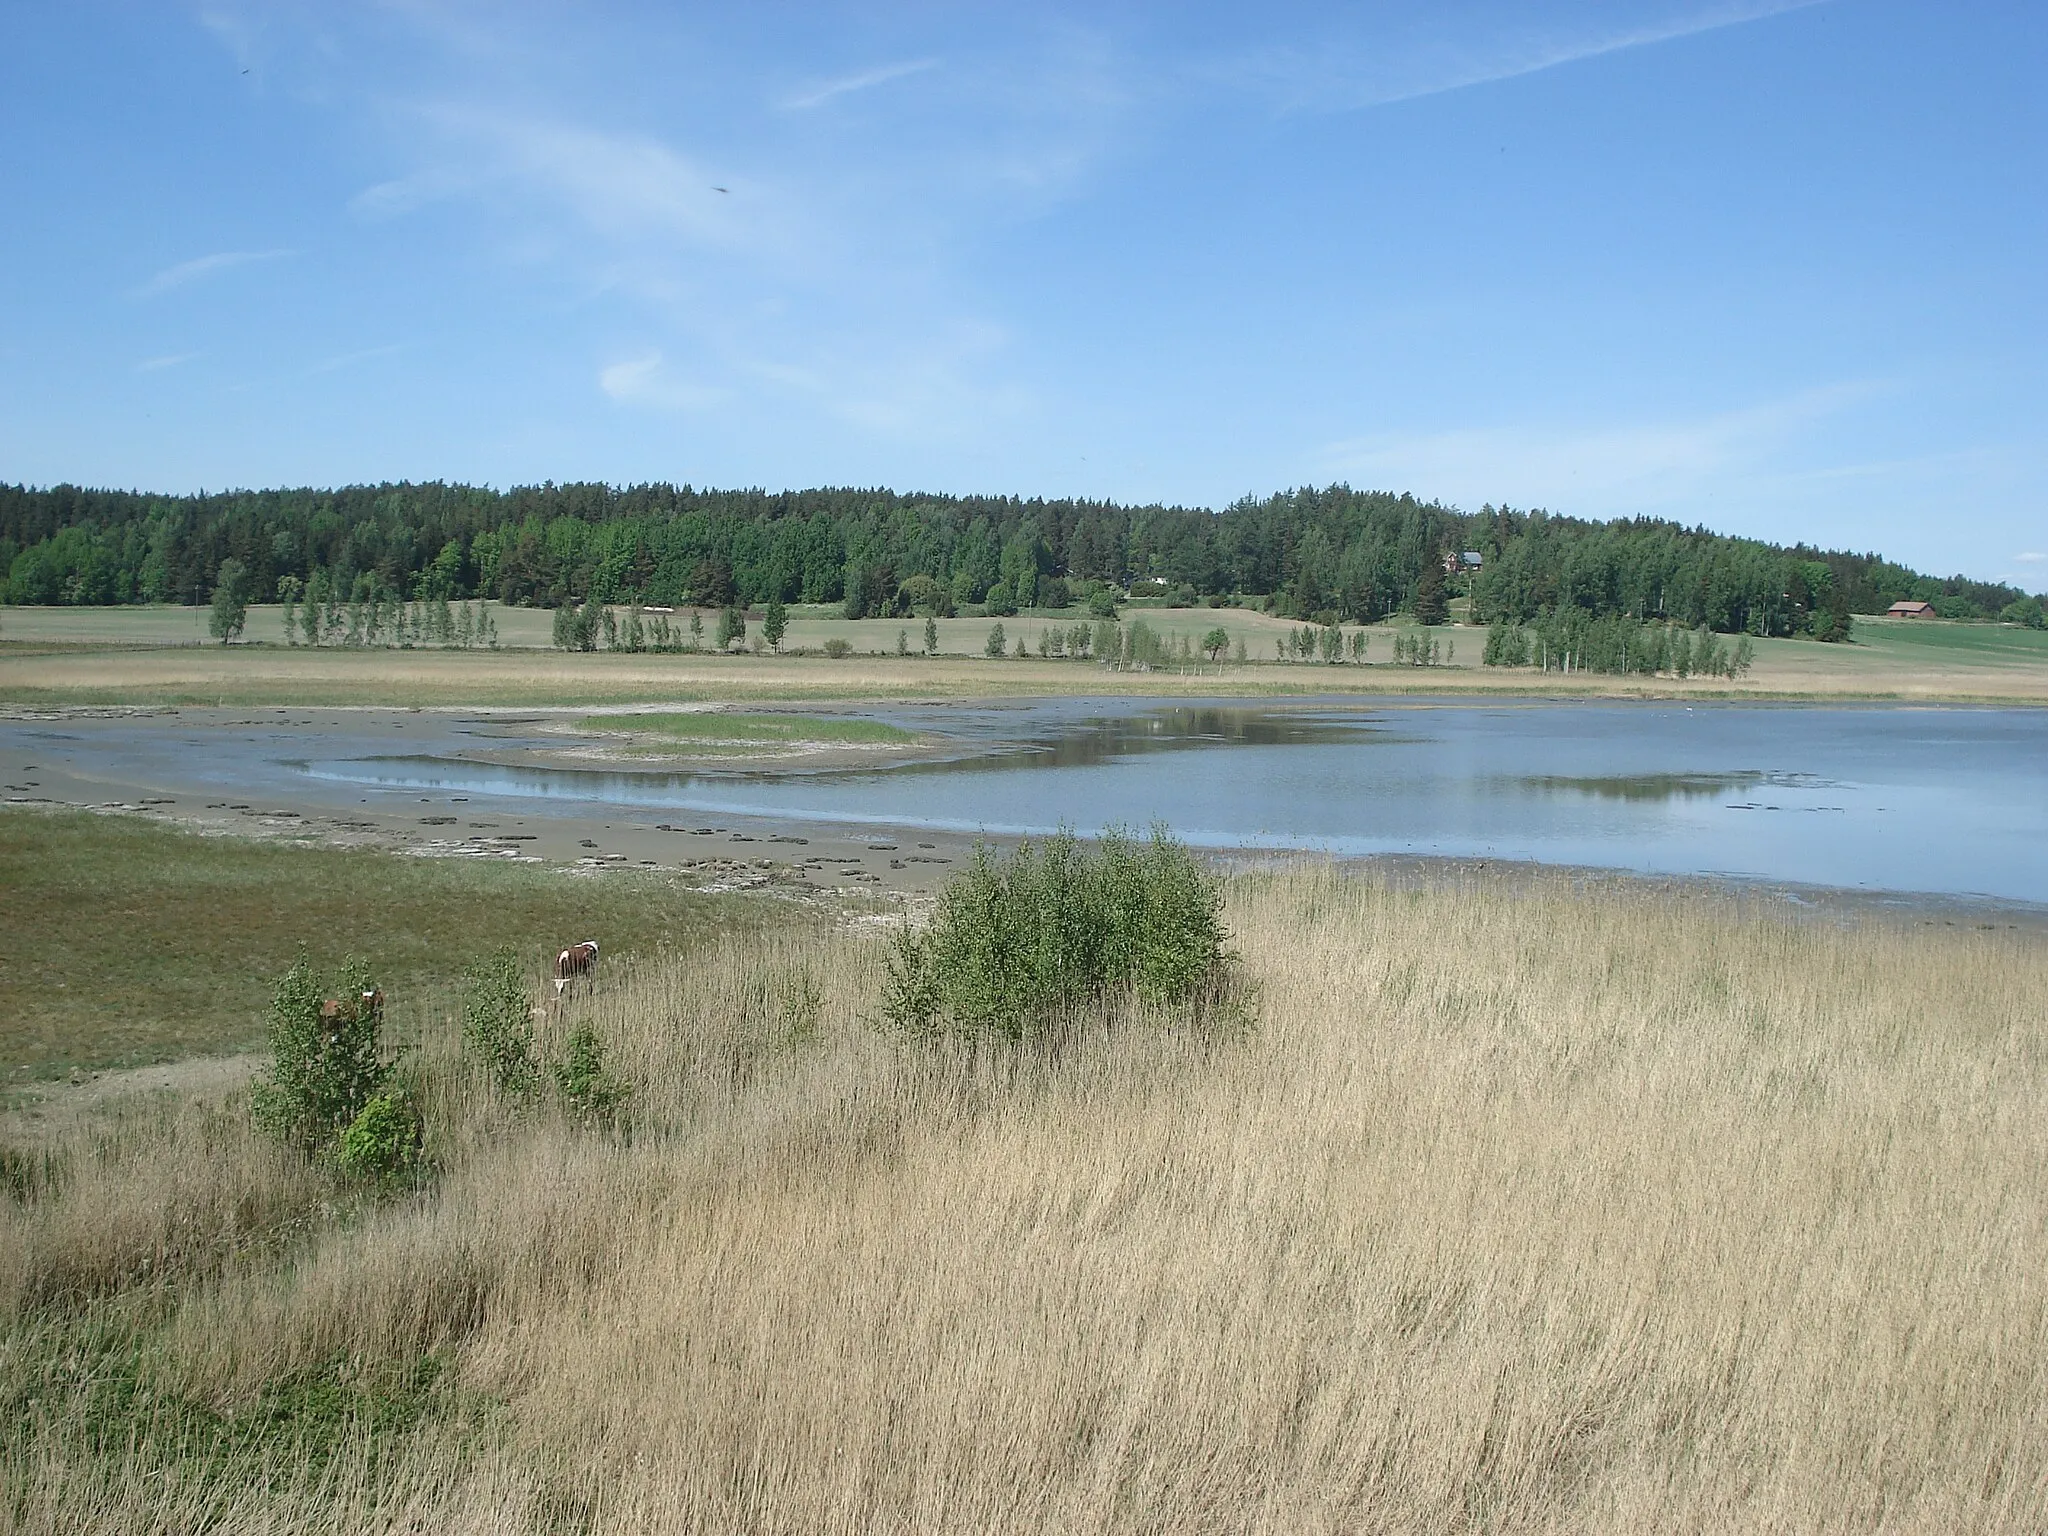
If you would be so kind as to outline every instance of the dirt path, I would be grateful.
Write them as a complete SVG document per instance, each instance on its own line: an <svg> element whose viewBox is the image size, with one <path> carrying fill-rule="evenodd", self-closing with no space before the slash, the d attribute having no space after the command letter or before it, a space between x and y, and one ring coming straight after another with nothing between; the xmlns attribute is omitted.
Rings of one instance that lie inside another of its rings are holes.
<svg viewBox="0 0 2048 1536"><path fill-rule="evenodd" d="M242 1088L256 1072L262 1058L254 1052L223 1057L201 1057L125 1070L92 1073L77 1081L40 1084L18 1091L0 1111L0 1135L12 1139L41 1139L54 1137L121 1100L147 1095L175 1095L181 1098L221 1098Z"/></svg>

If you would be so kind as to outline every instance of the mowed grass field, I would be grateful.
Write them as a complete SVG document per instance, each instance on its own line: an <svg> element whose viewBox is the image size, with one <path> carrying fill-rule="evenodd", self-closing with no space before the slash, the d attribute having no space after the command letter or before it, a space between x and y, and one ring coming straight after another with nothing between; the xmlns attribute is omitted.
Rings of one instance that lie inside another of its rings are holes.
<svg viewBox="0 0 2048 1536"><path fill-rule="evenodd" d="M2048 634L2006 626L1859 619L1851 645L1758 641L1754 671L1743 680L1576 676L1482 667L1485 631L1451 625L1429 632L1456 655L1451 665L1422 668L1392 665L1395 636L1413 626L1370 626L1367 665L1279 662L1273 643L1299 626L1242 610L1126 610L1176 642L1220 627L1245 644L1248 660L1121 673L1093 663L1036 659L1037 634L1082 620L1024 615L1002 621L1012 645L1022 637L1034 656L993 660L980 654L992 620L941 620L940 656L922 656L922 622L796 617L784 647L819 649L827 637L848 640L851 657L568 654L545 649L547 613L496 609L508 648L495 651L293 649L275 643L276 609L254 611L249 634L273 641L228 646L188 643L193 609L10 609L0 613L0 702L35 707L72 703L199 704L605 705L649 702L900 699L1079 694L1295 696L1324 693L1539 693L1543 695L1945 699L2048 703ZM900 632L913 654L894 654Z"/></svg>
<svg viewBox="0 0 2048 1536"><path fill-rule="evenodd" d="M13 1531L546 1532L2039 1532L2048 1522L2048 954L2030 933L1785 917L1728 895L1583 881L1385 883L1317 869L1235 880L1225 909L1255 1002L1251 1022L1108 1015L1061 1048L956 1048L895 1036L876 1022L888 934L871 928L739 930L706 949L645 958L541 1026L544 1054L588 1024L632 1088L628 1124L612 1132L493 1098L445 1018L415 1051L435 1172L419 1191L380 1197L338 1185L254 1137L240 1100L113 1109L44 1143L8 1148L0 1204L0 1525Z"/></svg>
<svg viewBox="0 0 2048 1536"><path fill-rule="evenodd" d="M620 871L595 880L540 866L488 860L427 859L195 834L129 817L8 808L0 812L0 1085L17 1085L73 1071L129 1066L260 1045L271 981L291 965L301 945L323 966L358 953L409 1011L430 994L435 1002L475 958L502 944L537 960L587 936L601 935L608 954L641 955L704 944L735 924L754 921L750 903L706 899L670 876Z"/></svg>

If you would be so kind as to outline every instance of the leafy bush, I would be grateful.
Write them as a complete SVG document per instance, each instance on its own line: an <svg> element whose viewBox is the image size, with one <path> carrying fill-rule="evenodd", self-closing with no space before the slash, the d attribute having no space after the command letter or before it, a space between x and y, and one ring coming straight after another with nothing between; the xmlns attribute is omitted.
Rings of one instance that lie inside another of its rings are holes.
<svg viewBox="0 0 2048 1536"><path fill-rule="evenodd" d="M355 1177L388 1184L411 1174L420 1164L424 1130L418 1107L409 1093L400 1090L382 1092L372 1097L342 1133L338 1145L338 1162L343 1171Z"/></svg>
<svg viewBox="0 0 2048 1536"><path fill-rule="evenodd" d="M630 1085L613 1075L604 1063L602 1041L593 1027L585 1023L574 1028L566 1043L565 1059L553 1068L556 1083L572 1116L592 1123L614 1120L630 1093Z"/></svg>
<svg viewBox="0 0 2048 1536"><path fill-rule="evenodd" d="M304 954L276 985L266 1027L272 1060L253 1088L252 1107L258 1122L267 1132L310 1156L326 1151L383 1087L392 1068L380 1055L381 993L372 1001L367 967L351 956L332 979L335 1004L331 1011L323 1006L328 994Z"/></svg>
<svg viewBox="0 0 2048 1536"><path fill-rule="evenodd" d="M1199 859L1161 826L1143 844L1114 832L1091 851L1068 833L1020 846L1005 858L980 848L970 867L947 884L927 930L901 929L890 959L886 1011L893 1023L913 1031L951 1030L1020 1038L1036 1027L1059 1023L1083 1007L1126 995L1157 1003L1187 1002L1220 980L1227 965L1219 881Z"/></svg>
<svg viewBox="0 0 2048 1536"><path fill-rule="evenodd" d="M843 659L852 653L852 644L842 637L833 637L824 642L824 653L829 657L835 659Z"/></svg>
<svg viewBox="0 0 2048 1536"><path fill-rule="evenodd" d="M495 1088L508 1096L524 1098L537 1086L540 1068L535 1052L531 1007L527 987L516 953L505 947L470 967L464 1003L464 1038L491 1076Z"/></svg>

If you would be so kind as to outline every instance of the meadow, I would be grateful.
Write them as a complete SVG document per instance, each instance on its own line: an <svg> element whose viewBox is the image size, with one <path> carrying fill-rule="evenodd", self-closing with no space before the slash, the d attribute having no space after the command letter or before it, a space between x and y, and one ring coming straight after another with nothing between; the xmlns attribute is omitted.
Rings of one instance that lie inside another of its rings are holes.
<svg viewBox="0 0 2048 1536"><path fill-rule="evenodd" d="M553 867L493 860L415 858L191 833L132 817L10 808L0 812L0 969L9 997L0 1017L0 1086L14 1087L62 1075L249 1049L260 1042L270 979L287 967L302 944L317 963L331 965L350 952L372 956L403 994L438 994L481 948L511 943L536 954L601 931L609 945L628 955L704 942L721 930L757 920L753 902L703 897L674 875L621 870L596 881Z"/></svg>
<svg viewBox="0 0 2048 1536"><path fill-rule="evenodd" d="M1022 615L1002 620L1011 644L1021 637L1034 655L996 660L982 655L990 619L939 620L939 655L921 656L922 623L915 620L842 620L808 612L794 616L783 649L804 655L572 654L547 649L547 612L497 608L503 650L290 648L278 643L277 609L252 609L247 642L224 648L192 637L193 609L6 609L0 616L0 701L30 708L85 704L195 705L220 704L603 706L660 702L747 702L1073 695L1285 697L1324 694L1536 693L1546 696L1933 700L2048 703L2048 634L2002 625L1859 619L1853 644L1758 640L1754 668L1745 679L1599 676L1480 666L1486 632L1453 624L1425 632L1407 623L1369 626L1366 665L1275 660L1274 643L1300 626L1243 609L1129 609L1125 622L1142 619L1176 646L1220 626L1249 659L1120 672L1086 661L1038 659L1038 632L1081 622L1072 615ZM1395 638L1423 634L1456 653L1448 666L1395 665ZM826 639L845 639L852 652L840 660L819 654ZM899 634L911 653L896 655Z"/></svg>
<svg viewBox="0 0 2048 1536"><path fill-rule="evenodd" d="M1213 1018L1122 1004L1049 1041L971 1046L903 1035L880 1021L889 933L875 926L737 928L687 952L647 953L539 1022L543 1055L587 1025L632 1093L617 1123L499 1098L464 1054L452 1005L420 1011L405 1065L426 1105L429 1176L393 1193L347 1185L260 1139L237 1098L136 1101L6 1150L0 1209L0 1529L352 1531L2039 1531L2048 1517L2048 958L2035 935L1883 918L1798 920L1731 894L1554 876L1381 879L1314 867L1233 878L1225 894L1249 1008Z"/></svg>

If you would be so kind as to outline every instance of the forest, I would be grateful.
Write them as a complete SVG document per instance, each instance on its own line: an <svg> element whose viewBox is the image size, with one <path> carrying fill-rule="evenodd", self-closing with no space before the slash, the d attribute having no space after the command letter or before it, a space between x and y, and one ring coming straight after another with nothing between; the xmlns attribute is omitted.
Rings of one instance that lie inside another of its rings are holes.
<svg viewBox="0 0 2048 1536"><path fill-rule="evenodd" d="M1518 625L1572 612L1738 634L1846 638L1853 614L1880 612L1900 598L1930 600L1943 617L2041 621L2041 602L2008 585L1926 576L1871 554L1780 546L1647 518L1599 522L1489 505L1472 514L1412 496L1329 485L1242 499L1222 510L1093 501L947 496L845 488L725 491L666 485L543 484L504 491L443 483L170 494L0 484L0 602L22 604L206 603L224 560L238 560L258 600L289 592L328 602L473 599L552 607L588 600L666 605L840 604L847 616L1064 607L1107 590L1183 604L1244 604L1315 623L1367 623L1404 612L1437 623L1451 599L1469 597L1473 623Z"/></svg>

